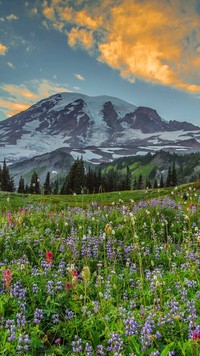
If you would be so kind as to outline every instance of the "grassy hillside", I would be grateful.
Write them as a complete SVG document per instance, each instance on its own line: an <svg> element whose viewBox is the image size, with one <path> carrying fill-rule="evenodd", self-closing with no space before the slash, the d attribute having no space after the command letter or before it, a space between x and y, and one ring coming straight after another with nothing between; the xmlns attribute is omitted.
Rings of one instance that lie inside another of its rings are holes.
<svg viewBox="0 0 200 356"><path fill-rule="evenodd" d="M179 184L186 183L199 180L200 174L200 153L195 153L184 155L171 154L163 151L164 152L158 152L154 155L150 154L143 156L125 157L117 159L112 162L103 164L100 165L103 173L108 173L112 169L116 170L119 175L126 175L126 168L128 164L132 176L137 178L141 174L144 179L149 178L153 180L156 178L160 178L161 172L166 180L169 166L174 162L175 162L178 180Z"/></svg>

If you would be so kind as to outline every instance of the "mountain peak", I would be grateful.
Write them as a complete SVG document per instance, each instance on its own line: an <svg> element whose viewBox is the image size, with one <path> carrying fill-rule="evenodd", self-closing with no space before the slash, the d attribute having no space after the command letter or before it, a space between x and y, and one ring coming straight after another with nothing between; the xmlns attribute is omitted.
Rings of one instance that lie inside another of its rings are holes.
<svg viewBox="0 0 200 356"><path fill-rule="evenodd" d="M149 151L153 152L161 148L179 150L198 150L200 145L200 128L191 124L174 121L168 122L161 118L155 109L141 106L137 108L136 106L118 98L104 95L102 96L89 96L84 94L63 92L56 94L44 99L33 105L28 109L6 120L0 122L0 139L1 144L0 161L5 158L10 162L32 157L39 154L43 154L64 147L68 148L73 151L93 147L97 148L98 154L88 150L89 159L95 158L96 162L106 159L115 158L117 154L125 155L136 154L141 151L145 153ZM110 146L112 149L113 154L110 154ZM191 149L189 146L188 142L191 142ZM119 153L114 154L114 150Z"/></svg>

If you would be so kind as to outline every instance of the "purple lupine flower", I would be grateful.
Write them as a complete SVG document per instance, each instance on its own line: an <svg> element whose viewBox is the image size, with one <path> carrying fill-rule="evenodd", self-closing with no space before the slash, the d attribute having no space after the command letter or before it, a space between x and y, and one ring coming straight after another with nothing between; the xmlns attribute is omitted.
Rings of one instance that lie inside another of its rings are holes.
<svg viewBox="0 0 200 356"><path fill-rule="evenodd" d="M34 314L34 323L36 324L40 324L42 319L43 319L43 311L40 309L36 308Z"/></svg>
<svg viewBox="0 0 200 356"><path fill-rule="evenodd" d="M72 349L74 353L79 353L83 350L82 343L82 339L80 338L76 335L74 339L74 340L71 345L72 345Z"/></svg>
<svg viewBox="0 0 200 356"><path fill-rule="evenodd" d="M26 320L25 315L21 314L23 313L18 313L16 314L17 320L17 325L20 329L20 327L24 327L26 323Z"/></svg>
<svg viewBox="0 0 200 356"><path fill-rule="evenodd" d="M59 314L56 313L52 315L52 321L54 324L58 324L60 320L59 318Z"/></svg>
<svg viewBox="0 0 200 356"><path fill-rule="evenodd" d="M125 330L125 334L126 336L130 336L138 334L138 332L139 326L134 317L130 317L132 318L125 319L124 322Z"/></svg>
<svg viewBox="0 0 200 356"><path fill-rule="evenodd" d="M10 319L6 320L5 325L5 329L9 330L8 331L8 341L12 341L15 340L16 336L15 337L15 332L16 328L15 321L12 319L13 320Z"/></svg>
<svg viewBox="0 0 200 356"><path fill-rule="evenodd" d="M112 352L112 351L116 353L117 351L117 355L121 355L120 351L123 351L123 341L120 335L116 333L112 333L111 335L110 333L110 339L108 341L108 345L107 350L111 352Z"/></svg>
<svg viewBox="0 0 200 356"><path fill-rule="evenodd" d="M32 291L35 295L36 294L38 293L38 288L37 284L33 283L32 287Z"/></svg>
<svg viewBox="0 0 200 356"><path fill-rule="evenodd" d="M88 343L86 343L85 346L85 355L88 356L92 356L93 350L92 346Z"/></svg>
<svg viewBox="0 0 200 356"><path fill-rule="evenodd" d="M97 355L102 356L106 355L105 354L104 350L104 346L102 345L97 345L97 347L96 351Z"/></svg>

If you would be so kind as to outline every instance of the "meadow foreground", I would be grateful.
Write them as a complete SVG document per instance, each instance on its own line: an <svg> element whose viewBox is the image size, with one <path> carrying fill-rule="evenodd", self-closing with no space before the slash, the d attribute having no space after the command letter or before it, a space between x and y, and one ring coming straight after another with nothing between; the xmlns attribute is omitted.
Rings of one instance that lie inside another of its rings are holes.
<svg viewBox="0 0 200 356"><path fill-rule="evenodd" d="M14 212L8 208L4 210L0 218L0 248L1 252L0 265L1 280L0 289L0 355L102 355L145 356L200 355L200 281L199 277L200 267L200 196L191 188L183 198L175 189L169 197L158 197L136 202L132 200L125 204L121 198L109 205L93 202L86 207L74 206L56 210L47 204L30 204Z"/></svg>

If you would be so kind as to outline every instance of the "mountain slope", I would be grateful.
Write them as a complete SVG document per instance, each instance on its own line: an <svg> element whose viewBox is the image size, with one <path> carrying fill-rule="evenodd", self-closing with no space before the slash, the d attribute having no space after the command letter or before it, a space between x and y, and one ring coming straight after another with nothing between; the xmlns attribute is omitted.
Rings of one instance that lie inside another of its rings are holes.
<svg viewBox="0 0 200 356"><path fill-rule="evenodd" d="M122 156L152 152L163 148L170 151L191 152L200 151L200 128L190 123L174 121L167 122L160 117L156 111L150 108L142 107L137 107L122 100L114 97L104 96L90 97L82 94L68 93L60 93L44 99L32 106L28 109L6 120L0 122L0 161L6 158L10 163L53 151L62 147L70 148L68 153L82 149L90 152L88 160L97 163L109 159L113 159Z"/></svg>

